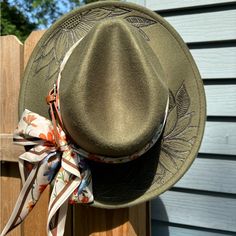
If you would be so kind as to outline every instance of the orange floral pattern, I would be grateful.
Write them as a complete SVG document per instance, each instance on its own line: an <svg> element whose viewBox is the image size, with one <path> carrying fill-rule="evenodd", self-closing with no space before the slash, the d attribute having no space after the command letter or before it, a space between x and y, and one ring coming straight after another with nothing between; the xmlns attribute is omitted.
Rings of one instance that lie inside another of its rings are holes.
<svg viewBox="0 0 236 236"><path fill-rule="evenodd" d="M34 115L29 115L24 117L23 116L23 120L29 125L34 126L32 127L37 127L37 125L32 122L37 119Z"/></svg>

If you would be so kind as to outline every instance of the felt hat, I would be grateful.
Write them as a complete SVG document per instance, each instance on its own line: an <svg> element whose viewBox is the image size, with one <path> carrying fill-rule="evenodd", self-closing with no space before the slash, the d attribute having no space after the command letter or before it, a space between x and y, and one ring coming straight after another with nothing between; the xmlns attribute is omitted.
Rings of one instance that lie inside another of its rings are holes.
<svg viewBox="0 0 236 236"><path fill-rule="evenodd" d="M202 139L206 114L206 109L204 89L198 70L187 46L170 24L157 14L143 7L129 3L104 1L84 6L69 13L61 18L48 29L36 46L29 60L22 83L19 101L19 116L26 108L50 120L49 109L45 99L54 84L58 83L59 107L64 130L74 145L80 148L90 157L86 161L91 171L93 182L93 189L94 201L91 206L110 208L126 207L149 200L165 191L175 184L189 168L197 154ZM101 159L105 160L104 164Z"/></svg>

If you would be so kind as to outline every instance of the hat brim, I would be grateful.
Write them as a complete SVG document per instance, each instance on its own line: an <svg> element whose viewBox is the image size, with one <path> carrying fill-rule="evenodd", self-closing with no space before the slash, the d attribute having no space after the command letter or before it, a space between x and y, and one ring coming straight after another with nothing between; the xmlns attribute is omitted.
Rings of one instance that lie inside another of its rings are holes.
<svg viewBox="0 0 236 236"><path fill-rule="evenodd" d="M161 140L150 150L137 160L124 164L113 165L97 163L89 161L92 172L94 194L95 200L92 206L108 208L117 208L131 206L149 200L165 191L175 184L189 168L198 152L203 135L206 113L205 93L200 75L193 59L186 45L178 34L163 18L147 9L134 4L117 2L97 2L77 9L64 16L51 26L36 45L27 65L22 83L19 101L19 116L26 108L48 118L48 107L45 101L46 96L57 79L61 62L65 54L74 43L86 34L97 22L111 17L124 19L139 31L156 54L167 76L167 82L170 93L170 105L167 120Z"/></svg>

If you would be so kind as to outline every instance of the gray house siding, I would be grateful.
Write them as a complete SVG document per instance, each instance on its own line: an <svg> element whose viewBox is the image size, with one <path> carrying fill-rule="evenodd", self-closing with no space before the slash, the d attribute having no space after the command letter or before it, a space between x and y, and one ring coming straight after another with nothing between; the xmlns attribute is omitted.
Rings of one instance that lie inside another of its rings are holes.
<svg viewBox="0 0 236 236"><path fill-rule="evenodd" d="M163 16L167 21L171 23L187 43L200 71L204 83L207 100L207 119L204 137L198 156L190 169L182 179L170 190L155 199L151 202L152 236L211 236L236 235L236 1L217 0L131 0L128 2L133 2L147 7Z"/></svg>

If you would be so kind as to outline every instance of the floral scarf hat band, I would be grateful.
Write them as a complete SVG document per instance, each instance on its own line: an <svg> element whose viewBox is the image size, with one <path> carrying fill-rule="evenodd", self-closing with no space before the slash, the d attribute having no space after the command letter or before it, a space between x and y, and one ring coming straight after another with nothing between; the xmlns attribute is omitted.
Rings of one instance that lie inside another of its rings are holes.
<svg viewBox="0 0 236 236"><path fill-rule="evenodd" d="M51 183L53 183L53 187L50 198L48 209L47 231L49 235L63 236L64 232L68 203L73 204L78 203L85 204L92 203L94 200L92 189L92 178L90 169L86 163L86 159L94 160L98 162L116 164L132 161L147 152L157 141L161 135L166 121L169 104L169 99L167 102L164 118L161 124L157 129L151 140L142 148L131 155L117 158L113 158L89 153L79 147L74 145L65 133L60 113L59 95L58 93L60 84L61 74L60 72L57 83L50 92L46 100L50 107L51 121L35 113L28 110L24 111L16 129L14 133L14 143L20 145L25 146L28 151L19 156L19 165L23 186L11 216L8 222L2 232L1 236L5 235L23 221L36 204L45 188ZM61 72L72 52L81 40L80 40L72 46L65 56L60 68Z"/></svg>

